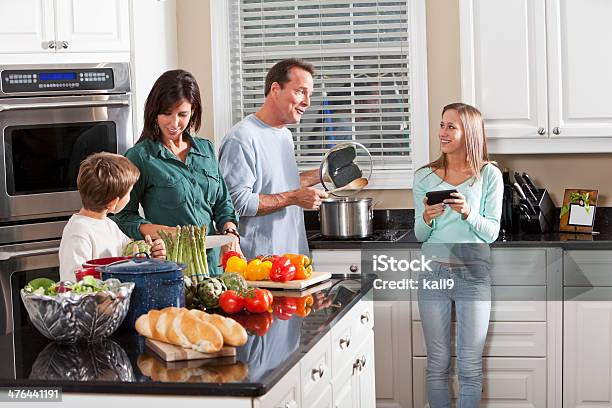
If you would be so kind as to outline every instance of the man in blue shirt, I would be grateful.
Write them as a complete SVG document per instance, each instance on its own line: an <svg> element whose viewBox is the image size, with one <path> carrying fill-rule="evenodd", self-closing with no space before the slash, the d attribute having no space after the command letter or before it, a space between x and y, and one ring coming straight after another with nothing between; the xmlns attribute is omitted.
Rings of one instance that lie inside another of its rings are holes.
<svg viewBox="0 0 612 408"><path fill-rule="evenodd" d="M305 61L294 59L288 59L279 62L272 67L266 76L264 93L266 97L264 103L256 113L248 116L234 126L223 139L219 155L220 168L240 219L241 248L248 260L260 254L308 253L308 248L302 209L318 209L322 200L328 196L326 192L311 187L320 181L317 169L299 173L294 156L294 147L292 135L285 125L298 123L308 107L313 90L313 66Z"/></svg>

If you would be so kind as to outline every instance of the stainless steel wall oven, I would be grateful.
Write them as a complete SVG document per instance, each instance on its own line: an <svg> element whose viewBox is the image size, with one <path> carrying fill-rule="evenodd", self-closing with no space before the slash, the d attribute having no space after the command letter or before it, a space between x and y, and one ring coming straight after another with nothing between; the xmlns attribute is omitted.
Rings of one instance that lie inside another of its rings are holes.
<svg viewBox="0 0 612 408"><path fill-rule="evenodd" d="M105 151L122 154L133 144L129 66L126 62L96 64L0 66L0 295L2 299L0 310L0 334L11 332L13 326L19 326L26 322L20 312L19 286L27 282L26 278L40 276L59 279L57 253L63 227L70 216L80 208L80 199L76 186L76 179L81 161L92 153Z"/></svg>

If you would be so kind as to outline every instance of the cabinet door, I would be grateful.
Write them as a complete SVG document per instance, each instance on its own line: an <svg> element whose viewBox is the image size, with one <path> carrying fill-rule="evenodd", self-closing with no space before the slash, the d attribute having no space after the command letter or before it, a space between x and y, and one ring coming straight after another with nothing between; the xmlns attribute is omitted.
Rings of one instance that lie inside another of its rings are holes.
<svg viewBox="0 0 612 408"><path fill-rule="evenodd" d="M358 372L357 370L353 369L352 365L355 360L352 355L346 360L351 360L343 368L342 372L337 375L332 382L332 386L333 404L334 408L354 408L357 403L353 397L353 379Z"/></svg>
<svg viewBox="0 0 612 408"><path fill-rule="evenodd" d="M612 36L612 27L610 20L612 13L612 2L599 0L549 0L547 11L549 94L550 98L549 107L550 129L558 128L558 132L550 132L551 137L557 138L580 137L612 137L612 106L608 96L612 94L612 55L609 51L609 40Z"/></svg>
<svg viewBox="0 0 612 408"><path fill-rule="evenodd" d="M483 390L481 407L499 408L504 407L531 407L535 408L546 407L546 358L483 358ZM420 408L428 407L425 381L426 357L415 357L413 361L414 379L414 408ZM456 368L456 359L453 358L451 364L451 397L456 403L459 389Z"/></svg>
<svg viewBox="0 0 612 408"><path fill-rule="evenodd" d="M377 407L399 407L406 408L411 407L411 389L412 379L411 354L411 334L410 315L411 301L375 301L374 306L374 313L376 324L374 331L374 339L376 362L375 361L376 393Z"/></svg>
<svg viewBox="0 0 612 408"><path fill-rule="evenodd" d="M460 15L462 96L464 101L478 107L483 114L487 127L488 138L545 138L547 129L546 39L545 18L545 0L460 0ZM495 152L496 144L494 139L489 145L489 150Z"/></svg>
<svg viewBox="0 0 612 408"><path fill-rule="evenodd" d="M124 0L109 0L102 2L95 0L56 0L56 34L58 51L75 52L107 52L130 51L129 26L129 2Z"/></svg>
<svg viewBox="0 0 612 408"><path fill-rule="evenodd" d="M54 52L54 48L49 48L49 43L55 45L54 21L53 12L53 2L45 0L21 0L19 1L3 1L1 7L2 20L0 32L0 52L5 53L21 53Z"/></svg>
<svg viewBox="0 0 612 408"><path fill-rule="evenodd" d="M296 365L269 391L264 395L253 400L253 408L266 408L270 407L289 408L297 408L300 400L300 373L299 366Z"/></svg>
<svg viewBox="0 0 612 408"><path fill-rule="evenodd" d="M371 331L364 343L358 356L361 362L361 368L358 376L359 388L359 394L360 408L376 408L375 373L374 339L374 335Z"/></svg>
<svg viewBox="0 0 612 408"><path fill-rule="evenodd" d="M573 300L564 302L563 374L563 406L567 408L576 407L599 407L612 405L612 396L610 392L612 388L612 301L606 301L588 300L592 297L600 299L606 297L612 300L612 288L594 288L588 293L575 296Z"/></svg>

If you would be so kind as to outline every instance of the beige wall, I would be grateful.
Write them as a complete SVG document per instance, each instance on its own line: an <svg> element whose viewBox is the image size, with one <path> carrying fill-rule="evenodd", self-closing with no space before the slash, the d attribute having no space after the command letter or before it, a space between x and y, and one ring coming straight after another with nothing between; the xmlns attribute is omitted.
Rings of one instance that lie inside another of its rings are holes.
<svg viewBox="0 0 612 408"><path fill-rule="evenodd" d="M460 83L459 28L458 0L427 0L427 55L428 73L430 141L430 159L436 158L439 154L437 131L441 109L444 105L461 99ZM599 190L599 206L612 206L612 183L609 178L612 173L612 154L555 154L553 155L501 155L493 157L502 167L528 172L538 184L548 188L556 205L561 206L565 188L591 188ZM201 87L204 107L203 128L200 135L213 135L212 99L210 93L212 82L210 34L210 0L178 0L177 5L177 14L179 66L192 71L196 76ZM379 208L413 208L411 190L368 190L363 195L373 197Z"/></svg>

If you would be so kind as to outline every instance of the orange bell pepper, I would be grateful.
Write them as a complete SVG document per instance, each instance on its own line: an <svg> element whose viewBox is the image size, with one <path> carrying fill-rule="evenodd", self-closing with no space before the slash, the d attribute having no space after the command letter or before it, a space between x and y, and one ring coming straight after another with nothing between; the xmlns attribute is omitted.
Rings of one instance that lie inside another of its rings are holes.
<svg viewBox="0 0 612 408"><path fill-rule="evenodd" d="M295 267L296 271L295 275L293 279L298 280L308 279L312 273L312 263L308 256L299 254L284 254L283 256L288 258Z"/></svg>
<svg viewBox="0 0 612 408"><path fill-rule="evenodd" d="M312 310L312 305L313 307L314 300L312 295L308 295L300 298L296 299L296 305L297 309L295 314L301 317L305 317L309 315Z"/></svg>

